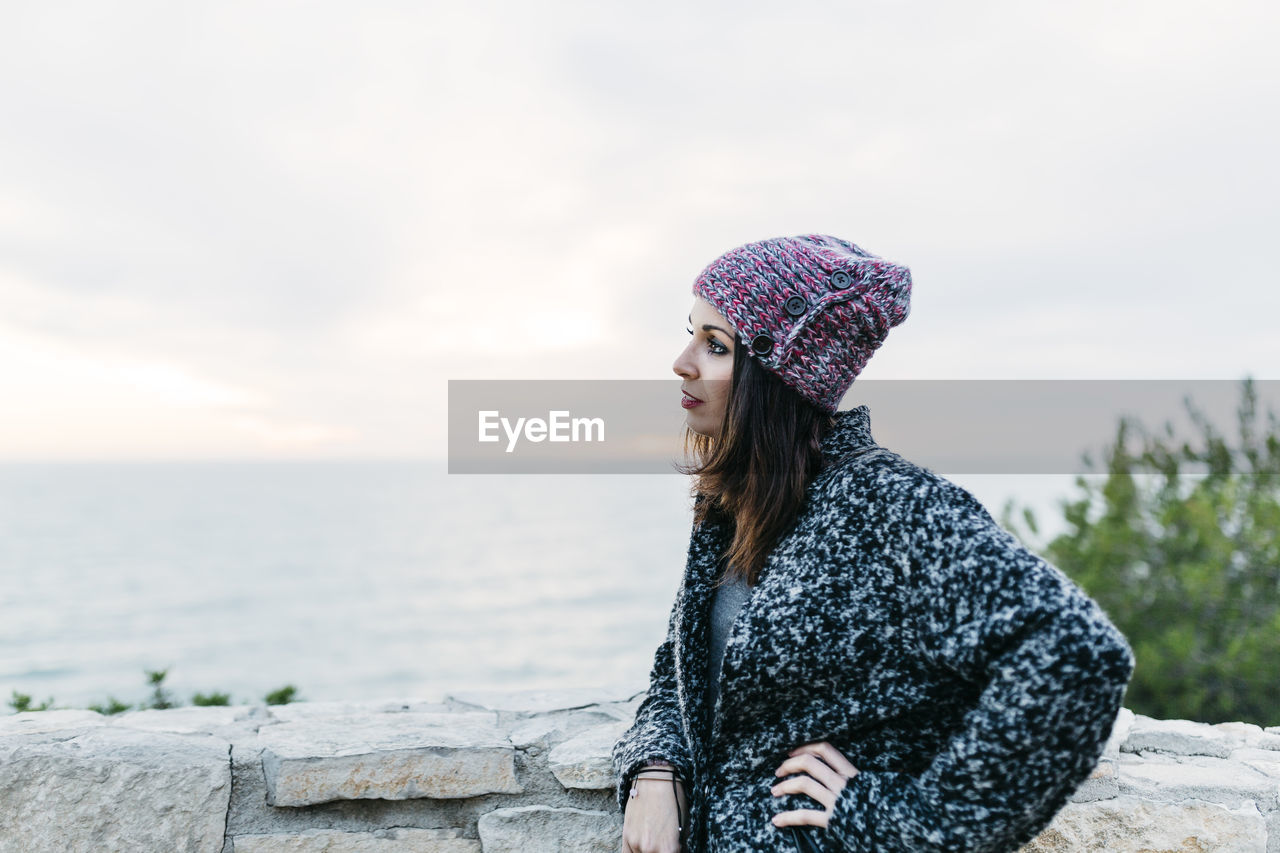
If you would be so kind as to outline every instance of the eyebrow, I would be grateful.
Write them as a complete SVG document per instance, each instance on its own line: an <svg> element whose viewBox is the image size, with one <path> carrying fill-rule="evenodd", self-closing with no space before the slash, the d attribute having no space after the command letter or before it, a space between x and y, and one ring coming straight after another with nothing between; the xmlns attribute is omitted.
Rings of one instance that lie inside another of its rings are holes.
<svg viewBox="0 0 1280 853"><path fill-rule="evenodd" d="M705 331L712 329L721 331L732 338L733 336L731 332L721 327L710 324L703 324L701 328ZM689 322L692 323L692 319L690 314L689 318Z"/></svg>

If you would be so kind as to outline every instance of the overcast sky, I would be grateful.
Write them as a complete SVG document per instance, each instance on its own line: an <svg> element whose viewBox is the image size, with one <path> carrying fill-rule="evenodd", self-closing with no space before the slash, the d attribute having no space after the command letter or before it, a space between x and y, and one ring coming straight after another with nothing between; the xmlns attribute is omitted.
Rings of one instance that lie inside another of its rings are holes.
<svg viewBox="0 0 1280 853"><path fill-rule="evenodd" d="M1263 2L702 3L467 3L5 3L0 60L0 460L433 456L444 453L447 379L512 378L675 378L670 365L685 342L692 278L719 253L749 240L811 232L837 234L913 270L912 314L869 363L863 378L1280 378L1275 236L1280 224L1279 6Z"/></svg>

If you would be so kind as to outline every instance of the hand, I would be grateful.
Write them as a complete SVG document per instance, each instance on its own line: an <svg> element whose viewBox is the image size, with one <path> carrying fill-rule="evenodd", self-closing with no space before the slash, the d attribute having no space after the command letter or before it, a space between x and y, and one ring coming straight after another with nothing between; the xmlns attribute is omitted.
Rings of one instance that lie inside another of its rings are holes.
<svg viewBox="0 0 1280 853"><path fill-rule="evenodd" d="M777 768L774 775L781 776L797 773L802 774L779 782L771 789L774 796L790 793L804 793L825 806L825 811L802 809L780 812L771 819L775 826L806 825L827 826L837 796L848 780L860 772L849 760L827 741L803 744L790 752L790 757Z"/></svg>
<svg viewBox="0 0 1280 853"><path fill-rule="evenodd" d="M642 780L637 783L637 796L629 801L624 813L622 853L678 853L683 849L681 828L688 825L688 805L683 783L677 780L673 791L671 782L666 780Z"/></svg>

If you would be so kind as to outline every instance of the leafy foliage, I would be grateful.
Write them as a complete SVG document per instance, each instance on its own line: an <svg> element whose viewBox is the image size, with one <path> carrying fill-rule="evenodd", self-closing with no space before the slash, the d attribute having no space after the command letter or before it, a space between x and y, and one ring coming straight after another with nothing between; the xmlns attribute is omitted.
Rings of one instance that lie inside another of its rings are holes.
<svg viewBox="0 0 1280 853"><path fill-rule="evenodd" d="M1068 529L1041 549L1045 556L1097 600L1133 646L1137 665L1125 699L1126 706L1147 716L1219 722L1238 720L1272 726L1280 721L1276 699L1280 676L1280 434L1275 413L1268 411L1267 429L1259 430L1256 388L1246 377L1237 413L1238 435L1229 443L1188 399L1183 402L1200 433L1195 444L1174 442L1172 426L1166 422L1163 436L1153 435L1128 418L1121 419L1114 443L1106 448L1106 480L1075 479L1082 496L1061 503ZM1033 534L1038 527L1029 507L1021 515ZM1014 530L1011 505L1006 506L1004 524Z"/></svg>
<svg viewBox="0 0 1280 853"><path fill-rule="evenodd" d="M32 705L32 696L28 694L23 694L14 689L9 704L17 712L51 710L53 699L51 697L41 704L37 705Z"/></svg>
<svg viewBox="0 0 1280 853"><path fill-rule="evenodd" d="M286 704L297 700L297 688L290 684L268 693L264 698L266 704L271 705Z"/></svg>
<svg viewBox="0 0 1280 853"><path fill-rule="evenodd" d="M148 702L137 704L136 709L164 709L179 707L170 691L163 686L168 673L168 668L161 670L144 670L148 685L151 689L151 695ZM51 696L38 706L33 703L31 695L20 693L15 688L8 703L15 712L55 710ZM192 695L191 706L226 706L231 704L231 694L215 691L208 694L197 692ZM265 694L264 703L271 705L285 704L298 700L296 687L291 683ZM90 704L87 709L106 715L112 715L136 708L132 704L124 703L112 696L108 696L107 702Z"/></svg>

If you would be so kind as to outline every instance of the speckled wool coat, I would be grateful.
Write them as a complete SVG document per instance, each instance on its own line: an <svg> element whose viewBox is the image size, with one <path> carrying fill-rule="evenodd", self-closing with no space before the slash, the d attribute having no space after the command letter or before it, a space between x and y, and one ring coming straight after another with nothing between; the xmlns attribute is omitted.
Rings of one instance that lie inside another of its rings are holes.
<svg viewBox="0 0 1280 853"><path fill-rule="evenodd" d="M824 468L809 486L805 506L791 531L777 542L729 634L713 731L704 736L709 608L718 559L730 542L726 523L713 519L692 529L685 572L668 621L668 635L655 652L648 691L631 726L613 747L618 807L625 812L632 775L651 757L667 757L691 783L687 853L796 850L790 831L769 822L778 811L823 807L805 794L771 795L775 768L801 743L828 740L860 770L840 791L828 826L806 828L823 851L1015 851L1042 830L1097 764L1135 664L1130 646L1099 606L1061 572L1002 529L969 491L875 443L866 405L837 413L837 426L823 439Z"/></svg>

